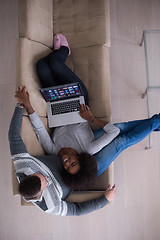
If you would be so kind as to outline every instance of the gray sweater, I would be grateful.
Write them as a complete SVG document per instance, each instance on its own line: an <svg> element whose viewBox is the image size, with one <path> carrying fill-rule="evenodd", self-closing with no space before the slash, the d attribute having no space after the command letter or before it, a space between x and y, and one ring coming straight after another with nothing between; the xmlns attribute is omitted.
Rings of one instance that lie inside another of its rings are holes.
<svg viewBox="0 0 160 240"><path fill-rule="evenodd" d="M110 143L119 133L120 132L119 128L109 123L104 126L103 131L104 129L104 134L97 139L95 139L94 135L88 123L88 121L83 123L68 125L56 128L51 138L43 124L38 115L37 115L35 111L33 114L29 115L31 121L35 132L36 132L39 141L43 147L47 154L57 154L60 149L66 147L75 149L78 153L85 152L87 152L93 155L94 154L98 152L104 147Z"/></svg>
<svg viewBox="0 0 160 240"><path fill-rule="evenodd" d="M43 193L42 197L36 201L30 201L43 211L55 215L67 216L72 215L76 216L86 214L92 212L101 208L108 204L108 200L106 199L104 195L100 198L80 203L65 202L65 200L69 195L73 191L67 187L63 181L61 177L62 165L61 158L55 155L43 156L39 156L33 157L28 153L26 148L20 135L22 122L23 108L16 107L12 118L9 131L9 135L10 149L12 157L16 171L16 175L19 182L26 176L35 173L40 173L47 177L47 186Z"/></svg>

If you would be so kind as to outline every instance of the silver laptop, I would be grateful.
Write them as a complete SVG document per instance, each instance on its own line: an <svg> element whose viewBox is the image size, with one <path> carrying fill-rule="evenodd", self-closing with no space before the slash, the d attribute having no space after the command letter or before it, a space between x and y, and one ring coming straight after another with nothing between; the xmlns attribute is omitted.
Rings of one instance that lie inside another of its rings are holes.
<svg viewBox="0 0 160 240"><path fill-rule="evenodd" d="M79 114L79 108L80 104L85 104L84 97L79 83L75 83L67 84L63 85L55 86L48 88L40 89L40 91L44 98L47 103L47 107L48 123L50 128L55 127L83 122L87 121L83 119Z"/></svg>

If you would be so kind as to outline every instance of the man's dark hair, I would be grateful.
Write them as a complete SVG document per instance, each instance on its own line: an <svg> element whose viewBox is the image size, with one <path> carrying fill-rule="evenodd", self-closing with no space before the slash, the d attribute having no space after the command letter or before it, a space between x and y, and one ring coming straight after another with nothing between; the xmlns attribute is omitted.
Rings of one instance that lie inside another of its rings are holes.
<svg viewBox="0 0 160 240"><path fill-rule="evenodd" d="M40 193L41 186L41 182L39 177L33 175L29 175L29 176L23 178L19 185L19 193L27 199L28 197L28 199L36 196L36 193L37 195L39 191Z"/></svg>
<svg viewBox="0 0 160 240"><path fill-rule="evenodd" d="M97 163L95 158L91 155L88 153L84 152L78 155L80 157L78 158L80 165L80 170L75 175L71 174L64 170L62 174L63 179L66 185L70 187L75 190L84 190L88 185L92 185L97 176Z"/></svg>

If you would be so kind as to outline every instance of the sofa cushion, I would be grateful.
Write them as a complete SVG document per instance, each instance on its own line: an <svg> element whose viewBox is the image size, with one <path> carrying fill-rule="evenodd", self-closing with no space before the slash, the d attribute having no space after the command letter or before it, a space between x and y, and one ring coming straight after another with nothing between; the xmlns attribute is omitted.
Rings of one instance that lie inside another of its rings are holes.
<svg viewBox="0 0 160 240"><path fill-rule="evenodd" d="M51 0L19 0L19 36L21 37L25 37L32 40L43 43L44 44L51 47L53 46L53 1Z"/></svg>
<svg viewBox="0 0 160 240"><path fill-rule="evenodd" d="M103 45L101 46L96 46L84 48L73 48L72 51L72 58L74 71L77 76L84 82L88 90L89 96L89 105L91 109L94 116L101 118L105 118L105 120L110 121L111 112L110 89L110 67L109 52L109 48Z"/></svg>
<svg viewBox="0 0 160 240"><path fill-rule="evenodd" d="M110 19L109 12L110 14L109 4L109 0L99 0L101 1L93 0L67 0L63 1L55 0L53 2L53 28L54 34L59 33L59 32L65 34L70 43L71 48L76 47L83 47L97 45L102 45L104 44L109 47L110 45Z"/></svg>
<svg viewBox="0 0 160 240"><path fill-rule="evenodd" d="M39 91L40 87L40 83L35 69L36 63L39 59L48 54L52 51L47 47L43 45L29 40L25 38L19 38L18 40L17 38L16 55L17 53L16 60L16 87L17 87L21 84L26 86L30 94L30 99L34 109L36 110L40 117L41 116L46 116L46 104L41 95Z"/></svg>

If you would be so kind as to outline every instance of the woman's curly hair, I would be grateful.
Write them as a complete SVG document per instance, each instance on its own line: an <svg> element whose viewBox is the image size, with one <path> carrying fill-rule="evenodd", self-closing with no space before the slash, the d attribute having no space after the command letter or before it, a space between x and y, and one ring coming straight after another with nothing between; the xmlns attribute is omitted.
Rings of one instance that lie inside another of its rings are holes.
<svg viewBox="0 0 160 240"><path fill-rule="evenodd" d="M70 187L75 190L85 190L85 188L89 185L93 184L93 183L97 176L97 163L95 157L89 154L89 153L84 152L78 155L79 158L78 158L80 165L80 170L75 174L74 175L69 173L64 169L62 175L64 181L66 185Z"/></svg>

